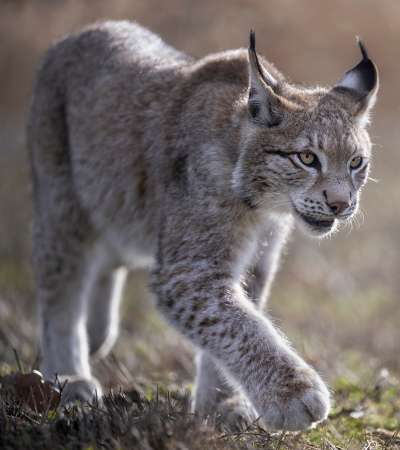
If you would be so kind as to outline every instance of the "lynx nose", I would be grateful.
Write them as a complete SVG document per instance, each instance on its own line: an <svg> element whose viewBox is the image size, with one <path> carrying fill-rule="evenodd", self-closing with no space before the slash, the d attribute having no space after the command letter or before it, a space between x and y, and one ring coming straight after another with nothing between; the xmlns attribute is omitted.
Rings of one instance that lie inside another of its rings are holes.
<svg viewBox="0 0 400 450"><path fill-rule="evenodd" d="M342 201L336 201L338 202L328 203L327 204L328 206L335 215L338 215L345 211L350 205L349 204L349 203Z"/></svg>
<svg viewBox="0 0 400 450"><path fill-rule="evenodd" d="M345 211L350 205L350 204L349 200L344 200L342 196L341 198L338 196L328 195L327 191L324 191L323 193L326 200L326 203L329 208L332 212L333 214L338 215L339 215Z"/></svg>

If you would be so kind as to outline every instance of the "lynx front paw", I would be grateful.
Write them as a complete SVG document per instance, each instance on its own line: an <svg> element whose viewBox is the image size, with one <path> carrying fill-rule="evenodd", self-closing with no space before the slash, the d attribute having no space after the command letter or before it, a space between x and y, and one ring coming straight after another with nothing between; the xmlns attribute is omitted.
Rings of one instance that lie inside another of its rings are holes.
<svg viewBox="0 0 400 450"><path fill-rule="evenodd" d="M65 375L58 378L58 379L62 387L61 404L66 405L70 404L76 401L85 402L91 402L102 397L102 390L98 381L93 378L89 379L73 375L69 376Z"/></svg>
<svg viewBox="0 0 400 450"><path fill-rule="evenodd" d="M303 430L327 418L330 407L330 396L327 388L317 373L312 368L305 366L300 367L287 367L286 370L280 370L280 376L270 388L265 399L258 409L267 428L271 430L285 430L294 431Z"/></svg>

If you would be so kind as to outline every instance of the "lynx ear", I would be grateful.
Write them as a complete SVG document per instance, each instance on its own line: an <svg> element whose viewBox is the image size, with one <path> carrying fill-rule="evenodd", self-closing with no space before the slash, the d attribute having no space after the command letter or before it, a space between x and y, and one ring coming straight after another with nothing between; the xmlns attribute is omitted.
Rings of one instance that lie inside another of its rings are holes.
<svg viewBox="0 0 400 450"><path fill-rule="evenodd" d="M368 113L374 105L376 100L376 96L379 86L379 79L378 70L375 64L369 57L366 49L361 40L357 37L357 42L360 48L362 55L362 60L353 68L345 73L343 77L333 89L335 91L347 94L351 96L353 107L352 114L362 119L367 119Z"/></svg>
<svg viewBox="0 0 400 450"><path fill-rule="evenodd" d="M260 63L258 59L255 47L255 33L252 29L250 32L250 43L248 51L249 59L249 90L248 107L251 119L258 123L267 125L271 127L279 124L281 120L281 115L279 109L280 102L278 96L274 93L278 86L278 82Z"/></svg>

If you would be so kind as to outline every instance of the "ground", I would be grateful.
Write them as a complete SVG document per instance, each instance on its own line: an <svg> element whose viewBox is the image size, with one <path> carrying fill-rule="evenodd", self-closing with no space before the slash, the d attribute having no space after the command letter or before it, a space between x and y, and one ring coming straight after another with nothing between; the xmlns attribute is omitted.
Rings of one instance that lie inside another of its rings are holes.
<svg viewBox="0 0 400 450"><path fill-rule="evenodd" d="M190 412L190 398L194 369L191 346L177 333L170 329L152 306L145 289L142 275L130 279L124 303L121 336L113 353L104 361L95 364L95 372L111 392L102 404L83 405L77 404L66 409L56 405L45 407L27 404L28 395L18 396L18 386L10 387L8 373L30 373L38 364L37 351L32 343L32 336L36 334L35 320L23 319L18 306L3 301L0 322L0 349L4 361L0 367L0 449L141 449L146 450L255 449L400 449L400 384L396 365L384 367L380 361L390 358L383 350L379 358L372 355L370 349L352 348L347 331L342 332L342 340L334 341L328 336L333 331L326 328L324 333L320 329L328 318L343 326L343 330L351 329L352 314L360 305L348 305L344 312L339 304L323 303L314 313L311 322L304 317L305 308L318 308L317 299L304 299L299 295L287 305L288 300L280 298L280 308L273 308L276 315L285 316L293 321L292 325L285 327L299 350L308 361L318 368L331 387L334 401L332 412L327 421L307 432L270 434L262 428L258 422L230 427L220 417L216 423L199 422ZM358 315L358 319L370 328L372 317L376 313L373 300L369 300L369 309ZM359 333L368 333L361 323L357 328ZM380 297L374 303L384 303ZM300 337L300 332L305 332L306 336Z"/></svg>
<svg viewBox="0 0 400 450"><path fill-rule="evenodd" d="M216 449L330 449L400 449L400 438L397 431L400 422L393 415L399 412L399 385L383 376L373 385L355 385L344 379L338 380L335 393L335 406L328 421L315 429L304 433L277 433L272 435L256 424L232 430L225 427L223 423L213 426L198 422L189 411L188 393L173 386L170 391L160 387L154 391L148 385L146 394L135 389L115 393L106 397L103 405L79 406L39 414L6 398L1 397L0 448L5 449L101 449L185 450Z"/></svg>

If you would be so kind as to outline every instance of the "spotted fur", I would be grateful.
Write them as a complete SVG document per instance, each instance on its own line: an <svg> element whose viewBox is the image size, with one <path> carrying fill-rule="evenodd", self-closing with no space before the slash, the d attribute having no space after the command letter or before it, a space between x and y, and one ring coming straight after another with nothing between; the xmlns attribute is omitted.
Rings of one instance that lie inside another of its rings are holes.
<svg viewBox="0 0 400 450"><path fill-rule="evenodd" d="M195 60L166 45L159 37L131 22L108 22L97 24L60 41L48 51L38 73L28 125L28 136L34 188L34 234L33 257L41 322L42 369L47 379L58 375L70 380L65 400L89 399L95 391L101 396L99 383L91 376L89 354L104 355L111 347L117 335L119 301L127 268L148 268L152 272L151 284L160 312L200 350L195 409L202 416L214 413L222 397L229 397L238 388L270 429L303 429L327 417L330 402L328 391L320 376L293 351L262 310L285 242L295 218L315 234L323 235L356 212L359 194L368 174L370 142L364 125L378 87L374 65L364 53L362 64L353 69L332 89L299 87L289 83L269 62L257 56L253 34L249 52L243 49L223 52ZM313 152L320 167L305 167L299 159L300 152ZM362 155L364 167L350 173L349 163L355 155Z"/></svg>

